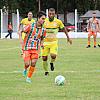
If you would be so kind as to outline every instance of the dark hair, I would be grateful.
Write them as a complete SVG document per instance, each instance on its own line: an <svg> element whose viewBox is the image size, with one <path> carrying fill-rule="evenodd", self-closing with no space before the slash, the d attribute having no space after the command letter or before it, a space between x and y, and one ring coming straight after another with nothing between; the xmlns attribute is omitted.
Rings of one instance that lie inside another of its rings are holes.
<svg viewBox="0 0 100 100"><path fill-rule="evenodd" d="M40 11L39 13L38 11L37 18L39 18L44 15L45 17L46 15L47 14L43 11Z"/></svg>
<svg viewBox="0 0 100 100"><path fill-rule="evenodd" d="M94 12L91 14L96 14L96 12Z"/></svg>
<svg viewBox="0 0 100 100"><path fill-rule="evenodd" d="M27 13L32 13L32 11L30 11Z"/></svg>
<svg viewBox="0 0 100 100"><path fill-rule="evenodd" d="M51 12L56 10L53 8L49 8L49 12L50 10Z"/></svg>

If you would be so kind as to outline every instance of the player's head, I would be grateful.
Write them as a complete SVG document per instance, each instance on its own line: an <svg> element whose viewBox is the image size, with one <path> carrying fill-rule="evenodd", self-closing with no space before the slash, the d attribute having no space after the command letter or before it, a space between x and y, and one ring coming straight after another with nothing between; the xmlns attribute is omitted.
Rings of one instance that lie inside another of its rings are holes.
<svg viewBox="0 0 100 100"><path fill-rule="evenodd" d="M44 11L40 11L37 15L38 21L38 23L42 24L41 25L45 22L46 14Z"/></svg>
<svg viewBox="0 0 100 100"><path fill-rule="evenodd" d="M93 12L92 14L93 18L96 18L96 12Z"/></svg>
<svg viewBox="0 0 100 100"><path fill-rule="evenodd" d="M52 20L54 19L55 15L55 9L53 8L49 8L48 14L49 20L53 21Z"/></svg>
<svg viewBox="0 0 100 100"><path fill-rule="evenodd" d="M8 23L11 24L11 21Z"/></svg>
<svg viewBox="0 0 100 100"><path fill-rule="evenodd" d="M31 20L33 16L32 12L30 10L28 13L28 20Z"/></svg>

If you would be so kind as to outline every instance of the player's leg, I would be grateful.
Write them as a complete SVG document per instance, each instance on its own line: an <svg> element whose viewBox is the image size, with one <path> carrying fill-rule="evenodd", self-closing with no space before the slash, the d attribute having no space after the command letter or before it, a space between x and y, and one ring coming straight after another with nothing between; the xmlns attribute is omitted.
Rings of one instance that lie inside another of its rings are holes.
<svg viewBox="0 0 100 100"><path fill-rule="evenodd" d="M31 82L31 78L35 70L36 63L38 59L38 51L32 50L31 51L31 57L30 62L30 66L26 80L26 82L32 83Z"/></svg>
<svg viewBox="0 0 100 100"><path fill-rule="evenodd" d="M23 51L23 53L24 65L23 76L26 76L28 67L29 67L30 63L30 54L28 50L27 51Z"/></svg>
<svg viewBox="0 0 100 100"><path fill-rule="evenodd" d="M31 63L28 73L26 80L26 82L32 83L31 82L31 78L35 70L36 63L38 59L33 59L32 58Z"/></svg>
<svg viewBox="0 0 100 100"><path fill-rule="evenodd" d="M30 63L30 61L24 61L24 65L23 76L26 76L27 74L27 68L29 67Z"/></svg>
<svg viewBox="0 0 100 100"><path fill-rule="evenodd" d="M48 56L42 56L43 64L43 68L45 72L45 75L48 75L49 74L48 69L48 64L47 59L48 61Z"/></svg>
<svg viewBox="0 0 100 100"><path fill-rule="evenodd" d="M10 34L9 30L8 29L8 34L4 37L7 38Z"/></svg>
<svg viewBox="0 0 100 100"><path fill-rule="evenodd" d="M11 29L9 33L10 35L10 39L12 39L12 31Z"/></svg>
<svg viewBox="0 0 100 100"><path fill-rule="evenodd" d="M56 54L50 54L51 58L50 67L52 72L53 70L54 72L54 63L56 59Z"/></svg>
<svg viewBox="0 0 100 100"><path fill-rule="evenodd" d="M96 48L96 41L97 33L93 33L94 41L94 48Z"/></svg>
<svg viewBox="0 0 100 100"><path fill-rule="evenodd" d="M43 47L41 51L43 63L43 68L45 72L45 75L48 75L49 74L48 69L48 64L47 59L48 61L48 55L50 50L49 49L49 45L44 45L44 49Z"/></svg>
<svg viewBox="0 0 100 100"><path fill-rule="evenodd" d="M90 48L91 47L90 44L90 39L92 35L92 32L89 32L88 37L88 44L86 48Z"/></svg>
<svg viewBox="0 0 100 100"><path fill-rule="evenodd" d="M55 70L54 69L54 62L55 62L58 50L58 44L56 43L52 45L51 44L50 51L51 60L50 65L51 71Z"/></svg>
<svg viewBox="0 0 100 100"><path fill-rule="evenodd" d="M98 47L100 47L100 43L99 42Z"/></svg>

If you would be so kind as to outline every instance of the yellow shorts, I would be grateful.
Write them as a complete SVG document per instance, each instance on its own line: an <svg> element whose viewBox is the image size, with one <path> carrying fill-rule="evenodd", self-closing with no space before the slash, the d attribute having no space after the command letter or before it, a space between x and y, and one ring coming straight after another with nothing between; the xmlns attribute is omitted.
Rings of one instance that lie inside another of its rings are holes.
<svg viewBox="0 0 100 100"><path fill-rule="evenodd" d="M25 35L26 33L22 32L22 38L24 41Z"/></svg>
<svg viewBox="0 0 100 100"><path fill-rule="evenodd" d="M56 54L57 56L58 48L58 43L51 43L47 44L44 44L44 47L41 51L41 55L44 56L48 56L48 54Z"/></svg>

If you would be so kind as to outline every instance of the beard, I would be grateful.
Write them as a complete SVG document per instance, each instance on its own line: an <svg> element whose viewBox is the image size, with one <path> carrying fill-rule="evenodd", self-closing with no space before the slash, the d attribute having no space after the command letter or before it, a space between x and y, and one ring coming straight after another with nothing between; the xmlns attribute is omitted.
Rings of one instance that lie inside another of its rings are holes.
<svg viewBox="0 0 100 100"><path fill-rule="evenodd" d="M49 20L51 23L54 19L54 17L50 18L49 16Z"/></svg>

